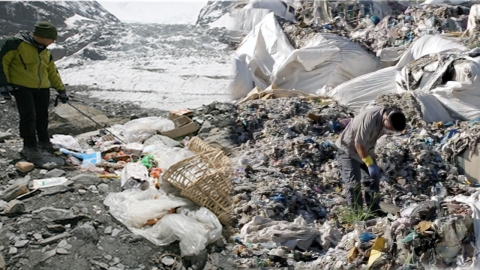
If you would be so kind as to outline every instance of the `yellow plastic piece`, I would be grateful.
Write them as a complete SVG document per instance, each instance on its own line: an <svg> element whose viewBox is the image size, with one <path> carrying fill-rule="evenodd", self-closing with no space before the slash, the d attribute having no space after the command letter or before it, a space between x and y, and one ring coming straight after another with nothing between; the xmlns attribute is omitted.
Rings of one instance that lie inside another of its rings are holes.
<svg viewBox="0 0 480 270"><path fill-rule="evenodd" d="M385 244L386 242L385 238L379 237L377 237L373 245L367 265L367 269L371 269L370 268L376 260L380 258L382 254L382 250L385 248Z"/></svg>

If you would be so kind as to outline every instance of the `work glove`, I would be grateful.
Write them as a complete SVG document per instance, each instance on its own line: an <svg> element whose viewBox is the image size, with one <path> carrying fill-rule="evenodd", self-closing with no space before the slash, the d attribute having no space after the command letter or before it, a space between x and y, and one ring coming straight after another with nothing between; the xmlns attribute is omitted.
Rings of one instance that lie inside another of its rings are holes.
<svg viewBox="0 0 480 270"><path fill-rule="evenodd" d="M14 92L12 91L14 90L12 86L9 85L7 86L0 87L0 93L4 100L10 100L12 99L11 96L10 92Z"/></svg>
<svg viewBox="0 0 480 270"><path fill-rule="evenodd" d="M380 177L380 170L373 160L370 156L368 156L362 159L362 160L368 168L369 174L372 179L379 179Z"/></svg>
<svg viewBox="0 0 480 270"><path fill-rule="evenodd" d="M369 174L372 179L380 179L380 171L379 167L375 164L370 165L372 166L368 166L368 168Z"/></svg>
<svg viewBox="0 0 480 270"><path fill-rule="evenodd" d="M58 91L59 96L58 94L58 96L59 100L63 103L67 103L69 100L69 98L66 92L66 90L61 90L63 91Z"/></svg>

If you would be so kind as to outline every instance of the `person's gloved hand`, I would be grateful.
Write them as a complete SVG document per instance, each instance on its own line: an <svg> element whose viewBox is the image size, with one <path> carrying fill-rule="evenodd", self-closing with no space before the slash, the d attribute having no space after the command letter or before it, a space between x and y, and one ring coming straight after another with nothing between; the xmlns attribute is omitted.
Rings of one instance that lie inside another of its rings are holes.
<svg viewBox="0 0 480 270"><path fill-rule="evenodd" d="M66 90L61 90L63 91L58 91L59 95L58 94L59 100L63 103L67 103L69 100L69 98L66 92Z"/></svg>
<svg viewBox="0 0 480 270"><path fill-rule="evenodd" d="M10 92L14 92L12 91L14 90L12 86L9 85L7 86L0 87L0 93L4 100L10 100L12 99L11 96Z"/></svg>
<svg viewBox="0 0 480 270"><path fill-rule="evenodd" d="M380 177L380 171L379 167L375 164L373 164L369 166L368 167L369 174L372 179L379 179Z"/></svg>
<svg viewBox="0 0 480 270"><path fill-rule="evenodd" d="M369 174L371 178L375 179L379 179L380 177L380 170L378 166L374 163L373 159L369 156L366 157L362 159L362 160L368 168Z"/></svg>

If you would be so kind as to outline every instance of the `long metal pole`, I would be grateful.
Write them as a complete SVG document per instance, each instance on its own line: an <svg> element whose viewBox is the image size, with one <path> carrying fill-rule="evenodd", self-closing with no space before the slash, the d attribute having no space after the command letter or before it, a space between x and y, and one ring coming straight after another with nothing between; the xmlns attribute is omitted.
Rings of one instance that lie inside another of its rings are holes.
<svg viewBox="0 0 480 270"><path fill-rule="evenodd" d="M103 128L109 133L112 135L122 143L125 144L125 142L113 133L107 129L99 123L83 112L76 107L72 104L69 102L66 103L83 115L89 119L96 124Z"/></svg>

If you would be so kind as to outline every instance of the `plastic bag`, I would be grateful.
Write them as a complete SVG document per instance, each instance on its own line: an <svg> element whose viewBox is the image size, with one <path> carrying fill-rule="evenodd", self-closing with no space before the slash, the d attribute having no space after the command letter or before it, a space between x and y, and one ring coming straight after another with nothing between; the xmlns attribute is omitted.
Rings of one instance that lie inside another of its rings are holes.
<svg viewBox="0 0 480 270"><path fill-rule="evenodd" d="M127 190L123 192L109 194L104 201L104 204L109 207L109 211L114 217L125 225L134 233L144 237L153 243L160 246L167 245L179 239L182 256L187 256L199 253L206 248L207 244L220 239L222 230L222 226L215 215L209 210L203 207L200 209L190 201L186 199L169 195L163 191L151 188L145 191L137 190ZM160 220L152 226L144 226L147 221L156 218ZM177 213L167 213L170 209L180 207Z"/></svg>
<svg viewBox="0 0 480 270"><path fill-rule="evenodd" d="M165 171L172 165L188 157L193 156L193 153L189 150L185 148L181 148L168 146L163 143L164 142L158 141L153 141L151 145L146 145L144 149L144 153L148 153L153 155L157 163L157 167L161 168Z"/></svg>
<svg viewBox="0 0 480 270"><path fill-rule="evenodd" d="M51 144L59 145L60 147L76 151L81 151L82 149L80 145L77 140L73 137L69 135L66 135L54 134L50 140Z"/></svg>
<svg viewBox="0 0 480 270"><path fill-rule="evenodd" d="M184 198L168 195L164 191L151 188L144 191L132 189L121 192L108 194L103 203L109 207L110 214L128 227L141 228L150 219L160 218L166 214L173 208L175 208L188 205L190 202Z"/></svg>
<svg viewBox="0 0 480 270"><path fill-rule="evenodd" d="M128 122L123 125L123 135L128 143L140 142L140 143L147 139L156 133L157 131L162 132L173 130L175 126L173 121L160 117L147 117L133 120Z"/></svg>
<svg viewBox="0 0 480 270"><path fill-rule="evenodd" d="M207 244L209 231L205 228L204 224L201 223L190 217L186 216L182 214L172 214L164 217L160 222L168 225L174 234L179 238L180 242L181 255L183 256L198 255L201 251L205 249Z"/></svg>
<svg viewBox="0 0 480 270"><path fill-rule="evenodd" d="M121 175L121 184L122 188L127 189L140 187L141 184L144 190L153 183L149 177L149 173L147 169L143 164L139 163L128 163L123 169ZM143 185L143 183L149 183L149 185Z"/></svg>
<svg viewBox="0 0 480 270"><path fill-rule="evenodd" d="M208 237L208 244L216 241L221 238L222 230L222 226L216 215L211 211L207 208L203 207L195 211L193 211L185 207L181 207L177 212L178 212L194 219L204 224L205 227L209 230Z"/></svg>
<svg viewBox="0 0 480 270"><path fill-rule="evenodd" d="M162 218L168 214L170 210L178 207L186 205L186 201L178 200L178 197L159 196L158 198L151 198L151 199L132 202L128 208L126 217L127 217L129 225L136 228L140 228L146 225L148 220L158 219Z"/></svg>

